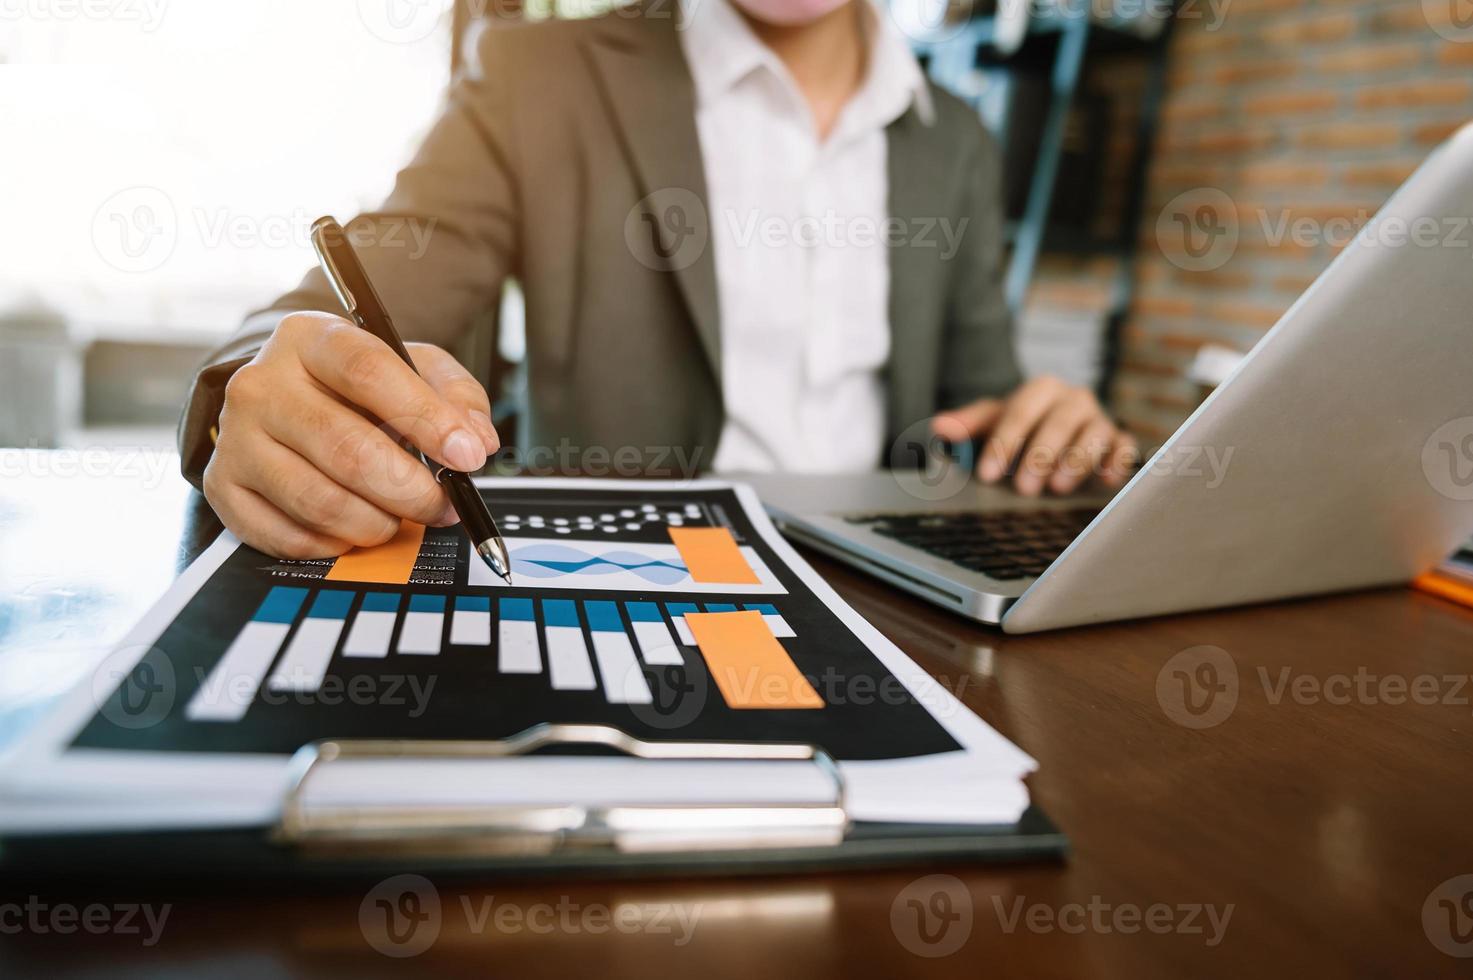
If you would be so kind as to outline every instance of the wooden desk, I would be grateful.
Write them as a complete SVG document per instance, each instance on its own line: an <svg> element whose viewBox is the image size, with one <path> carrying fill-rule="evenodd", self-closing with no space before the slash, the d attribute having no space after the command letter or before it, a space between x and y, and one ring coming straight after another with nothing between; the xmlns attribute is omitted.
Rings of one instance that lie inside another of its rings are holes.
<svg viewBox="0 0 1473 980"><path fill-rule="evenodd" d="M974 626L816 557L814 563L858 609L986 719L1040 760L1032 795L1074 840L1067 865L924 868L805 877L662 881L438 882L441 932L412 968L485 976L699 977L907 975L994 976L1468 976L1473 962L1439 952L1430 935L1468 956L1473 935L1460 947L1435 901L1424 930L1423 906L1440 883L1473 872L1473 613L1406 590L1390 591L1018 638ZM164 457L0 452L0 749L13 742L67 684L84 675L181 565L213 539L219 525ZM404 965L371 949L359 924L364 891L292 888L283 895L245 893L228 880L180 892L144 883L108 895L40 891L39 902L173 903L158 944L143 949L140 936L15 932L5 904L29 900L0 884L0 976L134 971L141 976L366 975ZM1212 728L1183 726L1177 668L1197 669L1181 652L1205 644L1226 650L1239 685L1231 714ZM912 899L933 902L932 874L950 891L951 922L928 919L935 946L919 938ZM1232 914L1215 947L1207 914L1179 907L1209 905ZM612 913L645 928L625 935L605 920ZM685 942L679 918L695 923Z"/></svg>

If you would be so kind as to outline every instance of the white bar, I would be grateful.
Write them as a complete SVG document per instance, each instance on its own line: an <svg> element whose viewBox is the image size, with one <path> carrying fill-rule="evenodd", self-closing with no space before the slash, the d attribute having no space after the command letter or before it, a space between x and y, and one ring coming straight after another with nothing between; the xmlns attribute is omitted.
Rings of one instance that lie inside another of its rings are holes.
<svg viewBox="0 0 1473 980"><path fill-rule="evenodd" d="M504 619L500 620L499 633L498 670L503 673L514 674L539 674L542 669L540 646L535 622L527 620Z"/></svg>
<svg viewBox="0 0 1473 980"><path fill-rule="evenodd" d="M672 616L672 620L681 643L686 646L697 646L694 637L688 625L685 621L684 616Z"/></svg>
<svg viewBox="0 0 1473 980"><path fill-rule="evenodd" d="M683 657L670 632L663 621L633 621L633 626L637 642L645 663L652 665L667 666L683 665Z"/></svg>
<svg viewBox="0 0 1473 980"><path fill-rule="evenodd" d="M387 656L391 637L397 613L382 611L364 611L360 610L355 617L342 651L343 657L363 657L382 658Z"/></svg>
<svg viewBox="0 0 1473 980"><path fill-rule="evenodd" d="M491 616L489 611L481 611L456 609L452 617L450 639L450 644L463 645L488 646L490 642L490 630Z"/></svg>
<svg viewBox="0 0 1473 980"><path fill-rule="evenodd" d="M440 652L444 616L442 612L409 611L405 614L404 623L400 633L397 650L401 654L436 655Z"/></svg>
<svg viewBox="0 0 1473 980"><path fill-rule="evenodd" d="M781 615L774 615L764 614L762 618L775 637L783 638L796 637L796 633L787 623Z"/></svg>
<svg viewBox="0 0 1473 980"><path fill-rule="evenodd" d="M268 680L268 690L280 692L315 692L320 688L338 639L345 624L343 620L309 617L303 620L280 661Z"/></svg>
<svg viewBox="0 0 1473 980"><path fill-rule="evenodd" d="M607 700L611 703L646 704L652 703L652 696L627 634L620 632L593 630L592 635L594 651Z"/></svg>
<svg viewBox="0 0 1473 980"><path fill-rule="evenodd" d="M186 710L186 717L195 721L239 721L252 703L270 665L290 629L290 624L257 621L253 620L246 623L192 699Z"/></svg>
<svg viewBox="0 0 1473 980"><path fill-rule="evenodd" d="M545 631L549 669L552 687L558 690L591 690L597 687L587 648L581 628L569 626L546 626Z"/></svg>

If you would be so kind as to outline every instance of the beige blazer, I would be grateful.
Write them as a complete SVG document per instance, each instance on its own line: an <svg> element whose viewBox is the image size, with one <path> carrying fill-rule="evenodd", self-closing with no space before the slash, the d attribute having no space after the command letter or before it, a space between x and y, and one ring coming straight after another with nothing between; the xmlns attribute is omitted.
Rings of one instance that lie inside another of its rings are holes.
<svg viewBox="0 0 1473 980"><path fill-rule="evenodd" d="M348 223L365 265L404 338L451 346L477 314L494 307L509 276L518 280L526 298L528 404L517 444L609 453L647 460L678 458L709 467L722 426L721 329L692 81L676 31L676 4L655 1L596 19L496 27L483 32L474 66L452 85L446 107L383 206ZM888 128L892 353L886 371L890 438L942 408L1007 392L1020 381L1000 279L1002 241L999 154L972 110L946 93L934 89L935 118L927 125L913 108ZM264 341L261 316L254 316L201 370L181 420L180 445L184 474L198 487L227 379ZM315 270L262 313L342 309L319 271ZM955 242L939 230L948 221Z"/></svg>

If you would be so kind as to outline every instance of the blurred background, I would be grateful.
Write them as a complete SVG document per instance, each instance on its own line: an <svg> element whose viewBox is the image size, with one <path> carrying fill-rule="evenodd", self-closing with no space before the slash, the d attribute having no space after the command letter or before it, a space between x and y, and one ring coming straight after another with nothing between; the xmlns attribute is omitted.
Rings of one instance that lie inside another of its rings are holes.
<svg viewBox="0 0 1473 980"><path fill-rule="evenodd" d="M1145 444L1158 443L1274 321L1430 150L1473 115L1473 5L1463 0L1008 0L893 0L889 5L932 77L967 100L1005 145L1009 297L1018 313L1025 367L1096 385ZM421 139L476 32L513 20L596 15L613 4L491 0L252 0L226 5L200 0L11 0L0 7L0 447L172 446L174 423L196 364L248 313L291 285L313 261L306 230L319 213L347 217L379 200ZM515 412L521 323L514 288L499 310L501 359L493 378L504 413Z"/></svg>

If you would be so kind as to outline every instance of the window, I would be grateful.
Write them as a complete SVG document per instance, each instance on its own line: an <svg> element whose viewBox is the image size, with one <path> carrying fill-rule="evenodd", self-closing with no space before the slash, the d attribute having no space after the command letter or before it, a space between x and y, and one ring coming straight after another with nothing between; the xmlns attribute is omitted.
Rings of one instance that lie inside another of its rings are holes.
<svg viewBox="0 0 1473 980"><path fill-rule="evenodd" d="M0 308L39 301L64 315L80 335L217 336L231 331L245 314L291 286L314 261L307 234L312 219L327 212L345 218L380 201L433 119L449 77L450 0L255 0L227 4L214 0L0 0L0 215Z"/></svg>

